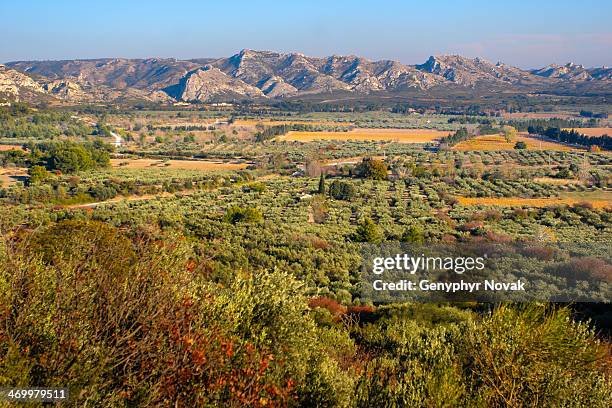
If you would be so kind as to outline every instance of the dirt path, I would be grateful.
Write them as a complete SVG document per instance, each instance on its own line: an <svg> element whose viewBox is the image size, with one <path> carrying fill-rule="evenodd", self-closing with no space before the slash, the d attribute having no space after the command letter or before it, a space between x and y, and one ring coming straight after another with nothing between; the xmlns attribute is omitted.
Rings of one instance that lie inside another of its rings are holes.
<svg viewBox="0 0 612 408"><path fill-rule="evenodd" d="M142 201L160 198L167 198L181 196L186 196L205 191L213 191L219 188L215 188L213 189L196 189L184 190L174 193L164 192L156 194L120 196L107 200L95 202L62 206L62 208L73 209L80 209L93 208L102 205L133 201ZM257 178L261 180L270 179L280 177L277 175L271 174Z"/></svg>
<svg viewBox="0 0 612 408"><path fill-rule="evenodd" d="M154 199L159 198L163 198L172 197L177 195L177 193L173 193L163 192L164 193L154 194L140 195L122 196L116 197L108 200L96 202L81 204L76 204L72 205L64 206L64 208L74 209L83 208L93 208L101 205L108 204L113 204L122 202L127 201L141 201ZM180 192L183 195L187 195L192 194L197 190L187 190Z"/></svg>

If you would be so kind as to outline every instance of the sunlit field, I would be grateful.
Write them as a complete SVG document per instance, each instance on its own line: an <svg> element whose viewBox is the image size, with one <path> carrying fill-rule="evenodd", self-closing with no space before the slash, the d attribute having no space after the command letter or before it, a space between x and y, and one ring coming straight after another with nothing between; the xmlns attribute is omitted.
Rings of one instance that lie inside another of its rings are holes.
<svg viewBox="0 0 612 408"><path fill-rule="evenodd" d="M552 142L522 135L518 136L507 142L503 135L487 135L485 136L478 136L468 140L460 142L452 148L453 150L464 151L477 150L484 151L507 150L514 150L516 142L521 141L527 143L527 150L544 150L567 151L578 151L579 149L559 143Z"/></svg>
<svg viewBox="0 0 612 408"><path fill-rule="evenodd" d="M599 137L603 135L605 135L612 136L612 128L608 127L595 127L591 128L568 128L565 130L572 130L572 129L578 132L587 136L595 137Z"/></svg>
<svg viewBox="0 0 612 408"><path fill-rule="evenodd" d="M208 160L166 160L144 159L111 159L111 166L129 169L161 168L208 171L219 170L238 170L247 168L249 165L248 163L228 162Z"/></svg>
<svg viewBox="0 0 612 408"><path fill-rule="evenodd" d="M458 202L463 205L470 206L480 205L485 206L518 207L548 207L562 205L580 205L585 204L599 209L612 208L612 191L590 193L567 193L563 194L559 197L543 198L498 197L500 198L484 197L457 197Z"/></svg>
<svg viewBox="0 0 612 408"><path fill-rule="evenodd" d="M285 135L277 137L277 140L290 141L298 141L307 142L319 140L336 140L340 141L357 140L393 141L400 143L429 143L434 142L443 137L448 136L449 132L432 129L356 129L346 132L307 132L293 131L289 132Z"/></svg>

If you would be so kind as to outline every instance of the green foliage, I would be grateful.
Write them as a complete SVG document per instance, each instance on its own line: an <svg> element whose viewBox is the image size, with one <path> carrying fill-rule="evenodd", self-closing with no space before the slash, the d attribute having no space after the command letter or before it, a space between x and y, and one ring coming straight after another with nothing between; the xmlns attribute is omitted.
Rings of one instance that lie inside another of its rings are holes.
<svg viewBox="0 0 612 408"><path fill-rule="evenodd" d="M350 201L354 199L356 195L356 190L353 184L350 182L339 180L334 180L331 184L329 188L329 195L333 198L337 200L341 200Z"/></svg>
<svg viewBox="0 0 612 408"><path fill-rule="evenodd" d="M565 167L563 168L562 168L557 172L555 176L556 178L565 179L570 179L574 177L574 176L572 172L569 168Z"/></svg>
<svg viewBox="0 0 612 408"><path fill-rule="evenodd" d="M47 168L51 170L58 170L64 173L69 173L109 166L110 162L109 157L109 147L99 143L89 144L79 144L71 142L62 142L60 143L42 144L37 146L38 149L42 150L46 161Z"/></svg>
<svg viewBox="0 0 612 408"><path fill-rule="evenodd" d="M366 157L362 161L356 168L356 174L361 177L374 180L386 180L388 176L388 169L386 165L382 160Z"/></svg>
<svg viewBox="0 0 612 408"><path fill-rule="evenodd" d="M6 108L0 107L0 137L16 139L53 139L63 135L70 137L78 137L82 138L92 134L92 128L86 125L78 119L73 118L69 112L65 112L46 110L40 110L33 113L26 105L20 104L18 108Z"/></svg>
<svg viewBox="0 0 612 408"><path fill-rule="evenodd" d="M582 134L574 129L567 130L556 127L550 127L546 128L540 127L530 127L528 131L532 134L542 135L554 140L570 144L596 148L594 149L612 150L612 136L605 134L597 137L593 137Z"/></svg>
<svg viewBox="0 0 612 408"><path fill-rule="evenodd" d="M267 186L263 183L259 182L254 182L248 184L243 187L243 190L247 192L252 192L261 193L265 191Z"/></svg>
<svg viewBox="0 0 612 408"><path fill-rule="evenodd" d="M16 250L1 246L0 259L0 386L48 385L69 387L72 394L69 406L239 406L286 405L315 403L322 406L350 406L355 376L340 364L339 356L355 354L354 347L346 332L317 327L308 312L303 285L288 274L272 271L236 276L226 288L203 280L190 248L174 236L164 236L162 241L153 241L142 235L131 242L119 230L100 223L67 222L43 230Z"/></svg>
<svg viewBox="0 0 612 408"><path fill-rule="evenodd" d="M547 406L604 406L612 401L610 378L602 375L608 357L606 349L586 325L572 322L569 309L551 310L540 304L515 308L504 306L497 309L480 324L469 324L465 336L465 344L462 349L465 367L469 368L467 382L479 385L472 397L487 406L514 405L539 405L544 401Z"/></svg>
<svg viewBox="0 0 612 408"><path fill-rule="evenodd" d="M14 149L4 151L0 151L0 165L4 166L11 165L19 166L24 167L30 164L31 155L28 155L25 151Z"/></svg>
<svg viewBox="0 0 612 408"><path fill-rule="evenodd" d="M377 243L382 242L383 236L378 226L369 218L364 218L358 226L354 235L354 239L358 242Z"/></svg>
<svg viewBox="0 0 612 408"><path fill-rule="evenodd" d="M407 229L406 230L402 236L402 241L405 242L416 244L420 244L424 242L424 240L423 231L417 226L416 225L412 225Z"/></svg>
<svg viewBox="0 0 612 408"><path fill-rule="evenodd" d="M516 120L512 120L506 123L520 131L529 131L529 133L536 133L535 129L552 127L563 128L597 127L597 120L595 119L583 120L575 119L553 118L548 119L538 119Z"/></svg>
<svg viewBox="0 0 612 408"><path fill-rule="evenodd" d="M323 173L321 173L319 181L319 183L317 191L320 194L325 194L326 190L325 181L325 174Z"/></svg>
<svg viewBox="0 0 612 408"><path fill-rule="evenodd" d="M28 169L29 180L28 181L29 184L37 184L42 183L48 180L51 176L51 175L44 166L33 166Z"/></svg>
<svg viewBox="0 0 612 408"><path fill-rule="evenodd" d="M233 224L242 223L240 222L249 223L257 223L262 221L263 217L261 213L258 209L249 207L245 208L240 207L236 206L231 206L226 212L224 217L224 221Z"/></svg>
<svg viewBox="0 0 612 408"><path fill-rule="evenodd" d="M255 134L255 142L263 142L274 138L277 136L283 135L291 131L328 131L345 132L351 129L347 126L336 126L316 125L296 123L292 123L270 126L267 127L260 123L256 124L257 131Z"/></svg>
<svg viewBox="0 0 612 408"><path fill-rule="evenodd" d="M453 134L443 138L439 141L441 145L449 146L453 146L457 144L462 141L469 139L474 136L469 133L467 128L460 128Z"/></svg>
<svg viewBox="0 0 612 408"><path fill-rule="evenodd" d="M527 149L527 144L523 141L517 141L514 146L514 149L519 150L523 150Z"/></svg>
<svg viewBox="0 0 612 408"><path fill-rule="evenodd" d="M93 168L94 162L90 154L83 146L73 145L67 146L58 146L57 148L53 148L49 153L48 160L48 165L51 170L59 170L65 173L73 173L82 170Z"/></svg>
<svg viewBox="0 0 612 408"><path fill-rule="evenodd" d="M481 319L462 316L456 321L439 322L432 326L433 317L429 322L407 320L404 309L386 308L384 316L377 324L369 324L358 330L361 345L368 350L381 350L375 358L366 363L365 372L357 387L357 406L473 406L478 407L501 406L606 406L612 401L611 380L606 367L609 363L606 348L585 325L572 322L568 309L557 310L540 305L508 307L503 306Z"/></svg>

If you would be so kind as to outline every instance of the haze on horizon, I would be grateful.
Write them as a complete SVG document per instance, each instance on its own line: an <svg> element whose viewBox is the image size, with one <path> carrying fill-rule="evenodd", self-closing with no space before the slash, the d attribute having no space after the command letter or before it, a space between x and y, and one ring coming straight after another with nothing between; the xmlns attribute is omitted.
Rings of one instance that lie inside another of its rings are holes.
<svg viewBox="0 0 612 408"><path fill-rule="evenodd" d="M563 64L570 61L590 67L612 65L612 2L601 0L565 1L518 1L493 4L489 1L442 0L434 4L420 1L392 1L388 0L353 2L344 0L328 1L251 1L237 0L230 4L213 1L150 1L136 0L126 3L116 0L93 3L67 0L45 1L35 0L30 2L4 1L0 4L0 19L3 29L3 38L0 42L0 61L118 57L132 58L171 57L180 59L229 56L244 48L285 52L300 52L310 56L357 55L372 59L394 59L408 64L423 63L430 55L458 54L468 57L482 57L494 62L500 61L523 68L537 68L552 63Z"/></svg>

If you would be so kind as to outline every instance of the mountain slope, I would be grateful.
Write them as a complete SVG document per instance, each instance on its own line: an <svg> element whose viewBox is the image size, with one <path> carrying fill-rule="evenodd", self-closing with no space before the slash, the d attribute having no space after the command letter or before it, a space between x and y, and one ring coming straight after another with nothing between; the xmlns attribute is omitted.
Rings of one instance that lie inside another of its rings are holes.
<svg viewBox="0 0 612 408"><path fill-rule="evenodd" d="M20 100L26 100L44 95L46 90L41 85L29 76L17 71L17 70L7 68L3 65L0 65L0 95L3 99Z"/></svg>
<svg viewBox="0 0 612 408"><path fill-rule="evenodd" d="M31 75L37 75L45 77L51 80L62 79L69 79L82 85L98 86L103 85L117 89L133 88L153 90L162 88L176 82L189 71L200 66L192 61L183 61L172 59L159 59L155 58L143 59L126 59L118 58L108 59L45 61L25 61L10 63L6 65L12 68Z"/></svg>
<svg viewBox="0 0 612 408"><path fill-rule="evenodd" d="M572 81L589 81L593 80L606 81L612 80L612 68L605 67L588 69L581 65L577 65L571 62L564 65L551 64L543 68L530 71L535 75L536 75L548 78L554 78Z"/></svg>
<svg viewBox="0 0 612 408"><path fill-rule="evenodd" d="M472 86L478 83L487 82L513 84L524 84L543 82L537 77L530 73L514 67L501 63L493 64L480 58L471 59L456 55L444 55L440 56L431 56L425 63L416 66L417 69L444 77L447 81L466 86Z"/></svg>
<svg viewBox="0 0 612 408"><path fill-rule="evenodd" d="M193 102L196 101L205 101L228 98L254 98L263 96L263 92L259 88L249 85L238 79L228 76L217 68L207 65L207 66L193 70L183 77L178 84L168 87L163 90L178 100Z"/></svg>
<svg viewBox="0 0 612 408"><path fill-rule="evenodd" d="M8 63L6 67L26 74L26 78L4 79L3 87L15 94L14 81L20 82L22 88L69 101L115 101L123 98L167 102L174 100L197 102L225 99L282 98L339 93L370 94L393 94L411 90L418 91L475 88L529 92L550 89L561 90L600 89L609 90L612 84L612 69L606 67L589 69L573 64L563 66L551 65L537 70L527 71L501 63L494 64L480 58L471 59L456 55L431 56L424 64L408 65L390 60L373 61L357 56L308 57L300 53L283 53L245 49L227 58L203 58L188 60L165 58L131 59L113 58L85 60L45 61L23 61Z"/></svg>

